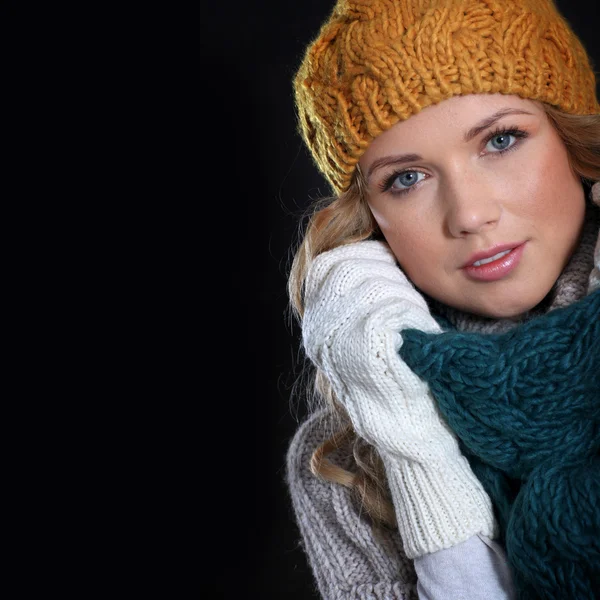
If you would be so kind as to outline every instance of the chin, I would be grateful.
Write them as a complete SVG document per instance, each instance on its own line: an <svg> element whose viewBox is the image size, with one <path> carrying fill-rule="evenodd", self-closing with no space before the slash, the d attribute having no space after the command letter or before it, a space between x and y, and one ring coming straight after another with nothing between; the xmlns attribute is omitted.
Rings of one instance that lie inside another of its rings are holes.
<svg viewBox="0 0 600 600"><path fill-rule="evenodd" d="M464 307L463 310L485 317L497 319L517 319L536 307L544 300L545 296L539 297L528 299L529 300L520 299L519 302L514 302L514 298L510 298L506 302L496 297L490 304L484 303Z"/></svg>

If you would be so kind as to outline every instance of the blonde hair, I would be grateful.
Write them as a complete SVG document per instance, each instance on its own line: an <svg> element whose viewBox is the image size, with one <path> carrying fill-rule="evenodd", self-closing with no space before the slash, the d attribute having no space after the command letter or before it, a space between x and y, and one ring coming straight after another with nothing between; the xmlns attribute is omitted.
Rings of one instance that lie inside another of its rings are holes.
<svg viewBox="0 0 600 600"><path fill-rule="evenodd" d="M343 485L353 490L365 511L379 524L395 527L396 522L382 463L376 449L356 434L348 417L323 373L316 369L313 381L313 397L317 398L321 406L328 406L337 417L338 431L314 451L311 461L311 470L313 474L326 480ZM313 205L304 234L300 232L300 242L293 259L288 280L288 292L292 311L301 325L304 310L302 289L311 263L321 253L345 244L381 236L367 203L366 184L358 167L353 174L349 188L337 196L321 199ZM585 185L600 180L600 114L590 115L570 115L542 102L546 114L566 146L571 167ZM327 457L334 449L347 446L352 448L354 467L349 471L332 463Z"/></svg>

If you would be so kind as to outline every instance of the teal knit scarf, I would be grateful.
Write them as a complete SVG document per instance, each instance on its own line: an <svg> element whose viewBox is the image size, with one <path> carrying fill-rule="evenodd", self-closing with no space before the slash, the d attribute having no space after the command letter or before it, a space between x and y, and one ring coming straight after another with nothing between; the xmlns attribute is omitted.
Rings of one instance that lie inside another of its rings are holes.
<svg viewBox="0 0 600 600"><path fill-rule="evenodd" d="M468 333L450 330L440 334L429 334L416 330L404 330L400 355L413 371L428 383L443 415L460 440L462 450L493 501L520 600L591 600L600 597L600 289L569 306L553 310L500 334Z"/></svg>

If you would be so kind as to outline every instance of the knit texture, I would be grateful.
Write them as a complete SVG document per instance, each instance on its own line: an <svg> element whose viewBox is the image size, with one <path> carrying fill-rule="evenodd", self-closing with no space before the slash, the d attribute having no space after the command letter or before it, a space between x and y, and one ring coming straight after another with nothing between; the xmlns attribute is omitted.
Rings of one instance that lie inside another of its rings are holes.
<svg viewBox="0 0 600 600"><path fill-rule="evenodd" d="M309 470L310 459L316 448L332 435L336 427L335 419L329 411L318 411L311 415L298 429L288 449L286 479L297 524L302 537L302 546L312 571L320 596L325 600L417 600L416 576L412 562L406 556L397 530L384 529L375 533L371 522L353 500L350 490L340 485L331 484L316 477ZM328 458L342 468L353 469L352 449L346 445L341 447Z"/></svg>
<svg viewBox="0 0 600 600"><path fill-rule="evenodd" d="M338 430L335 419L328 408L311 414L297 431L288 449L286 479L294 514L301 536L301 541L321 596L325 600L365 599L396 600L416 599L416 578L412 562L406 555L399 532L386 530L376 534L367 515L355 501L349 489L316 477L311 473L309 465L312 453ZM575 302L585 296L588 283L586 274L581 273L592 265L593 239L598 236L598 225L596 220L592 239L586 227L579 247L557 284L555 299L570 298ZM335 464L349 470L355 469L351 446L346 445L327 457ZM478 327L487 327L490 323L482 323L478 317L463 315L455 319L455 327L476 332ZM596 252L596 264L600 264L600 243Z"/></svg>
<svg viewBox="0 0 600 600"><path fill-rule="evenodd" d="M331 14L307 49L294 80L294 87L300 132L318 167L336 194L347 188L359 159L374 138L394 125L428 106L453 96L475 93L493 93L514 94L526 99L542 101L573 114L590 114L600 112L596 97L594 72L582 44L550 0L338 0Z"/></svg>
<svg viewBox="0 0 600 600"><path fill-rule="evenodd" d="M344 407L358 435L376 447L383 462L405 551L409 559L456 545L479 533L493 539L496 533L491 501L460 450L457 439L442 419L427 387L398 356L401 325L414 327L424 331L441 332L440 327L430 313L425 301L397 265L395 257L387 245L377 241L365 241L336 248L320 255L314 260L306 279L302 336L306 354L327 377L338 400Z"/></svg>
<svg viewBox="0 0 600 600"><path fill-rule="evenodd" d="M404 330L400 356L428 384L449 424L461 439L463 451L494 502L521 600L593 600L600 588L600 291L596 291L568 307L557 309L503 334L485 334L450 331L435 335L416 330Z"/></svg>

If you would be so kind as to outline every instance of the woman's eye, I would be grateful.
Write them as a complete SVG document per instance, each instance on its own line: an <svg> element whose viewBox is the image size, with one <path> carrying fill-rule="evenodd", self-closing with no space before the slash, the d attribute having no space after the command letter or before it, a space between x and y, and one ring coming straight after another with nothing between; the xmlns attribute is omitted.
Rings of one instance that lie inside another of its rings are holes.
<svg viewBox="0 0 600 600"><path fill-rule="evenodd" d="M516 138L513 134L507 133L503 133L495 135L490 139L486 145L486 150L491 152L507 150L509 148L516 142Z"/></svg>
<svg viewBox="0 0 600 600"><path fill-rule="evenodd" d="M417 183L425 178L425 174L417 171L405 171L395 177L391 183L391 188L400 190L409 188L413 186Z"/></svg>

